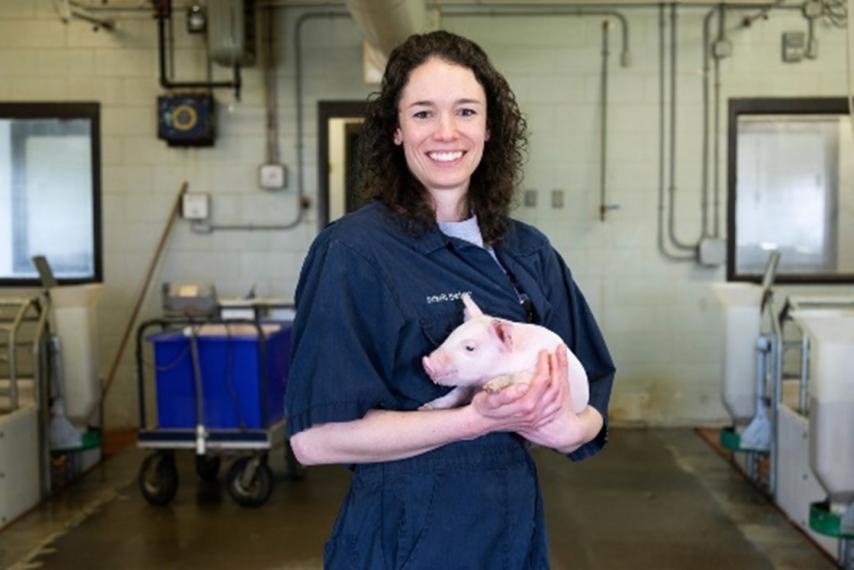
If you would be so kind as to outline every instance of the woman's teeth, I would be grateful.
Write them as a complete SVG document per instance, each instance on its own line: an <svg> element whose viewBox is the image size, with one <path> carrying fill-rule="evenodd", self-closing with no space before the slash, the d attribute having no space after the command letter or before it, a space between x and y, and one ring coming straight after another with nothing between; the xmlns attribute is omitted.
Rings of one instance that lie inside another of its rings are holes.
<svg viewBox="0 0 854 570"><path fill-rule="evenodd" d="M462 151L458 151L454 152L432 152L427 154L432 160L440 162L451 162L457 160L462 157L463 153Z"/></svg>

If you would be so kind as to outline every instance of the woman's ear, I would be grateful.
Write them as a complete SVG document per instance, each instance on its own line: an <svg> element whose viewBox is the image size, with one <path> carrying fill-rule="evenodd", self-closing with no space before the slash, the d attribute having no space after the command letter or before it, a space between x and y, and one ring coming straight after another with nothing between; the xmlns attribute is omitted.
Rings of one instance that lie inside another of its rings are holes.
<svg viewBox="0 0 854 570"><path fill-rule="evenodd" d="M400 128L398 127L395 131L393 140L395 145L399 145L398 146L402 144L402 134Z"/></svg>
<svg viewBox="0 0 854 570"><path fill-rule="evenodd" d="M487 128L485 132L484 142L485 141L489 141L490 139L491 134L489 129Z"/></svg>

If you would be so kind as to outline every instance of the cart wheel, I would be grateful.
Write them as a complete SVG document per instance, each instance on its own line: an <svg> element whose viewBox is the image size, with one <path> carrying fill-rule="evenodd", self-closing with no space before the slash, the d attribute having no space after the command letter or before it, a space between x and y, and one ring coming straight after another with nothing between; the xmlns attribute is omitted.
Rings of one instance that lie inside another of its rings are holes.
<svg viewBox="0 0 854 570"><path fill-rule="evenodd" d="M286 440L284 447L286 474L287 479L295 481L303 479L305 476L305 469L295 456L289 440Z"/></svg>
<svg viewBox="0 0 854 570"><path fill-rule="evenodd" d="M246 507L258 507L266 503L272 493L273 481L272 472L266 462L266 457L260 460L250 481L244 481L247 475L247 471L252 464L253 457L243 457L236 460L229 469L226 477L228 492L239 505Z"/></svg>
<svg viewBox="0 0 854 570"><path fill-rule="evenodd" d="M177 469L173 453L156 453L148 456L141 466L138 478L139 487L144 498L152 505L163 506L172 501L176 494L179 482Z"/></svg>
<svg viewBox="0 0 854 570"><path fill-rule="evenodd" d="M215 483L218 478L218 474L221 463L220 456L195 455L195 461L196 473L201 480L207 483Z"/></svg>

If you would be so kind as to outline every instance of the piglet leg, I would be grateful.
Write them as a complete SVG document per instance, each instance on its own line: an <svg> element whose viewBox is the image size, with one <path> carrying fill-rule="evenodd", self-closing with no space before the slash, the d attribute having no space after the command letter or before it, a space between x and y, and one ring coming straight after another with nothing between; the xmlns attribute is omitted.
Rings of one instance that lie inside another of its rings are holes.
<svg viewBox="0 0 854 570"><path fill-rule="evenodd" d="M484 389L489 393L493 394L497 393L514 384L519 383L526 383L530 382L531 374L524 372L498 376L492 379L484 385Z"/></svg>
<svg viewBox="0 0 854 570"><path fill-rule="evenodd" d="M450 409L469 402L473 396L477 388L469 387L456 387L446 395L420 406L418 410L443 409Z"/></svg>

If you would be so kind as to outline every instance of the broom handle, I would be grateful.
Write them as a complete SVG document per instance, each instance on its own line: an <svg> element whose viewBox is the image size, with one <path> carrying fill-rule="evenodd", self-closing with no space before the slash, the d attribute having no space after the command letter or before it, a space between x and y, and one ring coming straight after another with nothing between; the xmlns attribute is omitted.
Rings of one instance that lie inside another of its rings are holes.
<svg viewBox="0 0 854 570"><path fill-rule="evenodd" d="M152 278L169 236L179 213L183 197L190 185L185 181L182 185L171 210L170 215L155 252L149 263L144 283L124 332L118 351L114 359L102 392L101 399L102 404L114 381L131 333L149 289Z"/></svg>

